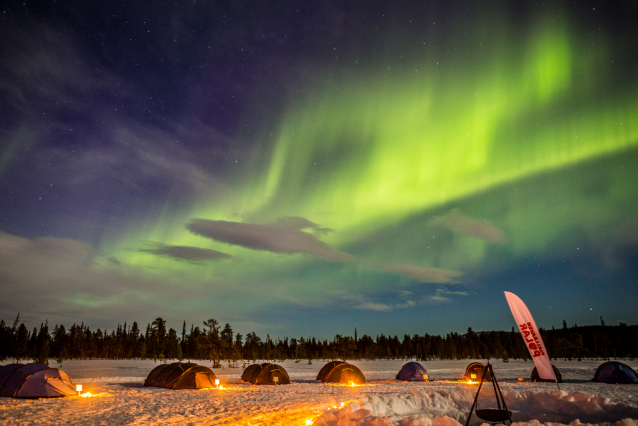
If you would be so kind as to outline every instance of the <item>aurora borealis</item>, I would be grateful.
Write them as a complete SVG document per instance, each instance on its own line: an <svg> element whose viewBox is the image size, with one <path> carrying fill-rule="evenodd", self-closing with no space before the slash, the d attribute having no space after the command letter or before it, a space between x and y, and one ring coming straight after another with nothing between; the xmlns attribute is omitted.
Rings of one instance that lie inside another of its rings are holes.
<svg viewBox="0 0 638 426"><path fill-rule="evenodd" d="M152 8L143 2L109 5L15 3L2 11L0 170L0 313L7 322L19 312L25 321L69 324L75 322L110 328L123 321L145 323L161 315L174 328L213 317L237 330L279 336L353 334L440 333L512 328L513 323L502 294L509 290L524 299L541 328L576 323L636 323L638 231L638 82L636 75L638 6L631 2L541 3L406 2L303 5L297 2L205 4L182 2Z"/></svg>

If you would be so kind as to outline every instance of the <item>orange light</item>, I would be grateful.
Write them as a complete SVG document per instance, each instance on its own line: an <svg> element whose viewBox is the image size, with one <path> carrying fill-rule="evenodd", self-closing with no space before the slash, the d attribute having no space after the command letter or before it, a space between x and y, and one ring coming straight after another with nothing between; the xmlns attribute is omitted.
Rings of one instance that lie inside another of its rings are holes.
<svg viewBox="0 0 638 426"><path fill-rule="evenodd" d="M106 394L105 393L93 394L90 392L87 392L79 394L79 396L84 398L91 397L97 397L101 396Z"/></svg>
<svg viewBox="0 0 638 426"><path fill-rule="evenodd" d="M471 380L468 380L467 384L468 383L470 385L476 384L479 383Z"/></svg>
<svg viewBox="0 0 638 426"><path fill-rule="evenodd" d="M518 378L518 381L522 381L525 379L523 378Z"/></svg>

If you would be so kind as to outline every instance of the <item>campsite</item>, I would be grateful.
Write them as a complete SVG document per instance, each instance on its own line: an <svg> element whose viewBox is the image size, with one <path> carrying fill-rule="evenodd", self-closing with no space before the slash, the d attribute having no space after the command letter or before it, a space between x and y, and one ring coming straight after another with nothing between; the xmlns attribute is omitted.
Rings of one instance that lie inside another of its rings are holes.
<svg viewBox="0 0 638 426"><path fill-rule="evenodd" d="M72 397L49 399L22 399L0 398L0 423L20 425L35 424L125 424L151 425L158 424L253 425L305 426L308 419L315 425L379 425L423 426L437 423L451 426L464 423L477 387L460 380L471 361L483 362L487 360L421 361L432 381L399 381L394 378L407 360L349 361L362 371L367 381L365 385L351 386L318 382L315 378L324 363L317 359L310 365L306 362L283 361L279 364L288 372L292 384L283 386L258 386L241 381L242 367L214 369L224 389L174 390L143 386L146 376L160 364L151 360L66 360L62 369L94 397ZM518 424L556 423L577 425L576 418L582 423L634 426L638 423L638 386L593 382L594 373L604 360L552 361L564 376L559 392L555 383L535 383L530 380L533 362L514 360L504 363L500 360L491 360L509 409L513 411L514 422ZM636 370L638 362L626 359L621 361ZM50 359L51 367L58 367L54 359ZM490 394L486 392L484 400L488 403Z"/></svg>
<svg viewBox="0 0 638 426"><path fill-rule="evenodd" d="M0 395L0 425L469 426L638 426L638 1L562 0L169 1L7 1L3 2L0 30Z"/></svg>

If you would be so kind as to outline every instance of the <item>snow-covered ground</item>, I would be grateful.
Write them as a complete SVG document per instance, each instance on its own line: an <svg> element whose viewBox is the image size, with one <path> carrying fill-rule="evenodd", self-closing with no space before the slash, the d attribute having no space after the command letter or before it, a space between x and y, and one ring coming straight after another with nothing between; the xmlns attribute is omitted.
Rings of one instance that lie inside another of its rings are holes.
<svg viewBox="0 0 638 426"><path fill-rule="evenodd" d="M313 380L324 362L315 360L311 365L289 361L281 363L289 373L293 384L275 387L246 384L240 378L243 367L215 369L224 389L188 390L170 390L142 387L145 377L157 364L150 360L123 361L92 360L88 361L65 361L61 367L74 381L98 396L31 400L0 398L0 424L22 425L49 424L223 425L306 425L309 420L316 426L381 426L390 425L413 426L455 426L466 421L477 387L457 381L471 360L424 362L432 382L411 383L394 380L396 374L405 361L354 361L368 379L368 385L354 387L324 384ZM560 423L576 426L582 423L638 426L638 385L614 385L591 382L595 369L603 361L553 362L562 372L564 381L558 390L555 383L531 383L529 379L533 363L521 361L502 362L493 360L494 370L515 423L544 424ZM494 393L491 387L485 387L481 392L480 402L482 407L495 406ZM623 361L634 369L638 369L638 361ZM481 423L473 414L471 424L477 425ZM60 367L52 359L49 366ZM206 361L199 364L210 366Z"/></svg>

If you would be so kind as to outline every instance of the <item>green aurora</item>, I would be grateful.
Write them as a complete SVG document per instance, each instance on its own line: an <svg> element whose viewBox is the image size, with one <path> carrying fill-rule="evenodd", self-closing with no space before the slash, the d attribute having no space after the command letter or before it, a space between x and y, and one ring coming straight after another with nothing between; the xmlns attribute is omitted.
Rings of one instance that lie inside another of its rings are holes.
<svg viewBox="0 0 638 426"><path fill-rule="evenodd" d="M351 253L388 227L400 228L402 224L472 198L477 205L483 197L475 196L538 176L585 164L632 149L638 142L638 104L635 83L627 93L601 96L614 75L614 65L599 38L592 40L577 37L567 23L538 26L523 43L524 51L492 39L467 66L441 63L426 50L423 61L393 69L372 69L339 79L328 78L288 108L273 137L274 144L255 154L255 163L244 167L231 193L197 200L189 211L171 212L149 221L146 232L124 238L110 254L130 265L153 268L158 274L177 274L202 279L257 281L275 281L283 294L294 288L295 297L321 298L331 286L368 289L371 283L359 284L323 278L321 285L316 285L317 276L301 276L288 273L318 261L301 255L285 256L219 243L190 233L184 225L191 218L264 223L282 216L300 216L336 231L320 238L332 246ZM561 217L562 205L576 206L585 202L577 190L578 182L561 183L559 188L527 190L541 195L537 203L528 203L527 195L509 197L494 207L478 209L508 234L507 248L518 256L541 250L579 218ZM480 266L491 242L460 234L454 244L433 258L424 247L402 238L400 243L390 241L394 255L381 248L365 254L371 258L408 256L415 265L467 270ZM168 245L205 247L230 254L242 263L239 273L234 261L222 261L198 267L131 250L147 240ZM626 185L625 176L606 167L601 172L623 202L635 198L635 191ZM581 219L588 230L602 226L616 209L603 201ZM550 224L542 225L545 207L554 213ZM337 270L362 267L338 265ZM383 287L383 279L378 279L373 287Z"/></svg>
<svg viewBox="0 0 638 426"><path fill-rule="evenodd" d="M263 120L257 133L233 135L242 140L251 139L250 157L225 182L211 182L210 188L187 196L175 190L161 206L136 220L105 232L92 271L101 274L115 273L124 280L153 281L161 291L135 291L134 300L155 306L170 305L178 312L211 312L225 320L249 323L253 317L276 329L290 330L285 313L314 308L344 319L346 311L403 312L393 323L399 330L401 321L454 303L477 314L467 303L471 296L483 300L502 296L502 290L514 290L516 271L521 271L520 283L540 277L539 288L561 300L575 288L587 288L589 293L577 297L584 305L602 297L602 289L589 286L618 278L623 270L619 252L638 243L638 185L638 83L609 28L596 33L559 8L519 23L495 9L465 22L459 18L448 25L454 35L434 43L435 26L420 28L402 49L363 50L347 65L300 57L300 77L291 82L287 104L272 107L277 120ZM195 225L241 223L266 227L283 220L306 220L291 235L307 234L311 250L270 249L253 241L232 243L232 237L212 238ZM68 296L68 307L106 308L126 303L133 295L130 291L103 297L79 290ZM584 274L580 284L555 268L566 261ZM525 274L534 265L546 265L547 275ZM382 318L371 320L369 333L386 324ZM500 315L484 327L502 328ZM172 254L189 249L190 261ZM628 278L620 287L631 288L636 279ZM388 40L380 37L371 42L375 48ZM256 95L251 108L265 102ZM547 304L532 298L532 307ZM465 318L453 324L463 329ZM365 321L363 313L352 321ZM175 297L165 301L167 291Z"/></svg>

